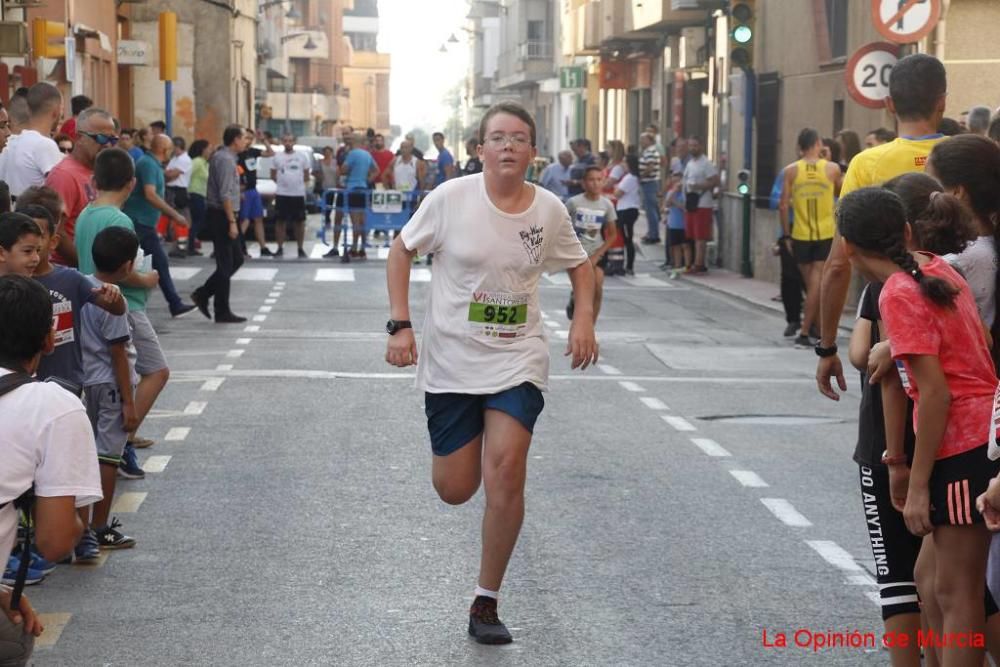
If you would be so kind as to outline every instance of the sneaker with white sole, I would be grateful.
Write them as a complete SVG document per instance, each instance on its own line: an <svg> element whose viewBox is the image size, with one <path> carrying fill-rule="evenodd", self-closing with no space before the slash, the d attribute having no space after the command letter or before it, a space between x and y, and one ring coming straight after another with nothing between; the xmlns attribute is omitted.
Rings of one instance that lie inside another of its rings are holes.
<svg viewBox="0 0 1000 667"><path fill-rule="evenodd" d="M127 444L119 464L118 475L127 479L144 479L145 473L143 469L139 466L134 446Z"/></svg>
<svg viewBox="0 0 1000 667"><path fill-rule="evenodd" d="M115 516L108 527L95 529L95 537L100 549L123 549L135 547L136 539L125 535L117 529L122 526Z"/></svg>

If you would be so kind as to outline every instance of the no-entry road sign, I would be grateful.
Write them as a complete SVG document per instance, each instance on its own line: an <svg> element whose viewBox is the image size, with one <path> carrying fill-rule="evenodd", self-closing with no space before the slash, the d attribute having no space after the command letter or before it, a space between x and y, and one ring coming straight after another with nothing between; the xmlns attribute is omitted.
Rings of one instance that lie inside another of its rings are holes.
<svg viewBox="0 0 1000 667"><path fill-rule="evenodd" d="M893 43L904 44L918 41L931 32L941 17L942 7L942 0L871 0L872 20L879 33Z"/></svg>

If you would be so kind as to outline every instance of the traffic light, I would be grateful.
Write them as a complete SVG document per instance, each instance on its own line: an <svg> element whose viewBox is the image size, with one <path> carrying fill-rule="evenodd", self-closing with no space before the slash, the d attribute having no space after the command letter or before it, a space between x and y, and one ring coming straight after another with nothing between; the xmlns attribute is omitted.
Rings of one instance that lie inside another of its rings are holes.
<svg viewBox="0 0 1000 667"><path fill-rule="evenodd" d="M177 55L178 48L177 37L177 14L172 12L164 12L159 14L159 68L161 81L177 81L177 66L178 62Z"/></svg>
<svg viewBox="0 0 1000 667"><path fill-rule="evenodd" d="M755 28L756 0L734 0L730 13L731 22L730 39L730 56L733 65L746 69L753 69L753 59Z"/></svg>
<svg viewBox="0 0 1000 667"><path fill-rule="evenodd" d="M32 54L35 59L42 58L63 58L65 54L66 27L63 23L35 17L32 22ZM59 40L56 43L50 40Z"/></svg>
<svg viewBox="0 0 1000 667"><path fill-rule="evenodd" d="M751 191L751 172L747 169L741 169L737 175L737 191L740 196L749 196Z"/></svg>

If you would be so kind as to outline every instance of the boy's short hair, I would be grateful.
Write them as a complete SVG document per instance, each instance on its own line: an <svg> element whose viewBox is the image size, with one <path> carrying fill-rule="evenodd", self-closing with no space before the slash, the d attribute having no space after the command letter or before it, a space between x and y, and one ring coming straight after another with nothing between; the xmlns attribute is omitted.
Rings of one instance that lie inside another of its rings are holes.
<svg viewBox="0 0 1000 667"><path fill-rule="evenodd" d="M115 273L123 264L136 258L139 246L138 236L132 231L124 227L112 226L102 230L95 236L92 248L92 254L95 266L102 273Z"/></svg>
<svg viewBox="0 0 1000 667"><path fill-rule="evenodd" d="M130 184L135 174L134 163L131 156L121 148L107 148L97 154L94 167L94 177L96 186L99 191L110 192L121 191Z"/></svg>
<svg viewBox="0 0 1000 667"><path fill-rule="evenodd" d="M45 225L41 229L49 236L53 236L56 232L56 223L48 209L43 206L37 204L21 205L19 201L15 212L26 215L35 221L44 221Z"/></svg>
<svg viewBox="0 0 1000 667"><path fill-rule="evenodd" d="M9 252L22 237L29 235L42 236L42 232L37 223L30 217L21 213L13 212L0 214L0 246Z"/></svg>
<svg viewBox="0 0 1000 667"><path fill-rule="evenodd" d="M603 175L603 169L595 165L588 165L584 172L584 180L592 172L597 172Z"/></svg>
<svg viewBox="0 0 1000 667"><path fill-rule="evenodd" d="M61 218L63 210L63 202L59 193L50 187L46 186L32 186L23 191L17 198L15 210L19 210L24 207L31 205L40 205L47 209L54 220L58 222Z"/></svg>
<svg viewBox="0 0 1000 667"><path fill-rule="evenodd" d="M0 319L4 324L0 329L0 362L4 365L15 365L31 359L44 349L46 340L52 328L52 301L47 289L40 283L30 278L18 275L11 274L0 277Z"/></svg>

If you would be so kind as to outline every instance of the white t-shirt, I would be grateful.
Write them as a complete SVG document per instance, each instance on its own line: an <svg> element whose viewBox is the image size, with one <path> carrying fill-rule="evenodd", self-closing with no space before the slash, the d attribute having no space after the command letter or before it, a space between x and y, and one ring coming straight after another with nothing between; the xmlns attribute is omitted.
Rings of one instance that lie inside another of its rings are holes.
<svg viewBox="0 0 1000 667"><path fill-rule="evenodd" d="M45 177L64 157L54 140L28 128L9 140L2 154L3 158L0 164L0 178L8 183L11 195L16 197L29 187L44 185Z"/></svg>
<svg viewBox="0 0 1000 667"><path fill-rule="evenodd" d="M549 191L534 185L534 201L524 213L510 214L500 211L488 198L482 173L445 181L428 195L401 233L404 246L421 254L436 253L422 337L417 374L417 387L431 393L493 394L529 381L543 391L547 389L549 362L548 340L539 313L538 285L543 272L556 272L575 267L588 260L561 201Z"/></svg>
<svg viewBox="0 0 1000 667"><path fill-rule="evenodd" d="M988 327L992 327L995 318L996 308L995 297L998 262L993 236L980 236L966 246L961 253L944 255L942 259L957 266L963 274L971 290L982 319Z"/></svg>
<svg viewBox="0 0 1000 667"><path fill-rule="evenodd" d="M282 196L306 196L306 186L304 180L304 175L311 167L311 162L307 156L296 151L289 153L282 151L275 154L272 158L272 169L277 170L276 187L276 194Z"/></svg>
<svg viewBox="0 0 1000 667"><path fill-rule="evenodd" d="M76 496L76 507L88 506L102 498L95 443L90 423L80 400L54 383L36 382L18 388L0 398L0 421L4 426L0 432L0 504L9 503L0 512L0 562L5 563L15 542L17 527L17 514L11 502L31 487L34 482L36 497ZM0 377L10 373L5 369L0 369Z"/></svg>
<svg viewBox="0 0 1000 667"><path fill-rule="evenodd" d="M640 194L639 196L640 185L639 181L634 174L628 173L619 182L615 188L622 191L623 195L618 200L616 206L617 210L626 210L632 208L638 209L640 206Z"/></svg>
<svg viewBox="0 0 1000 667"><path fill-rule="evenodd" d="M403 191L409 191L417 189L417 158L412 155L409 162L405 162L401 156L395 158L393 165L393 173L395 189Z"/></svg>
<svg viewBox="0 0 1000 667"><path fill-rule="evenodd" d="M685 195L695 191L694 184L702 182L711 178L717 175L718 171L714 164L703 154L697 158L691 157L684 169L683 178ZM700 192L699 208L713 208L714 205L711 187L708 189Z"/></svg>
<svg viewBox="0 0 1000 667"><path fill-rule="evenodd" d="M174 156L168 163L167 170L177 169L182 173L173 180L167 182L166 185L172 187L188 188L189 184L192 167L192 159L185 151L179 155Z"/></svg>

